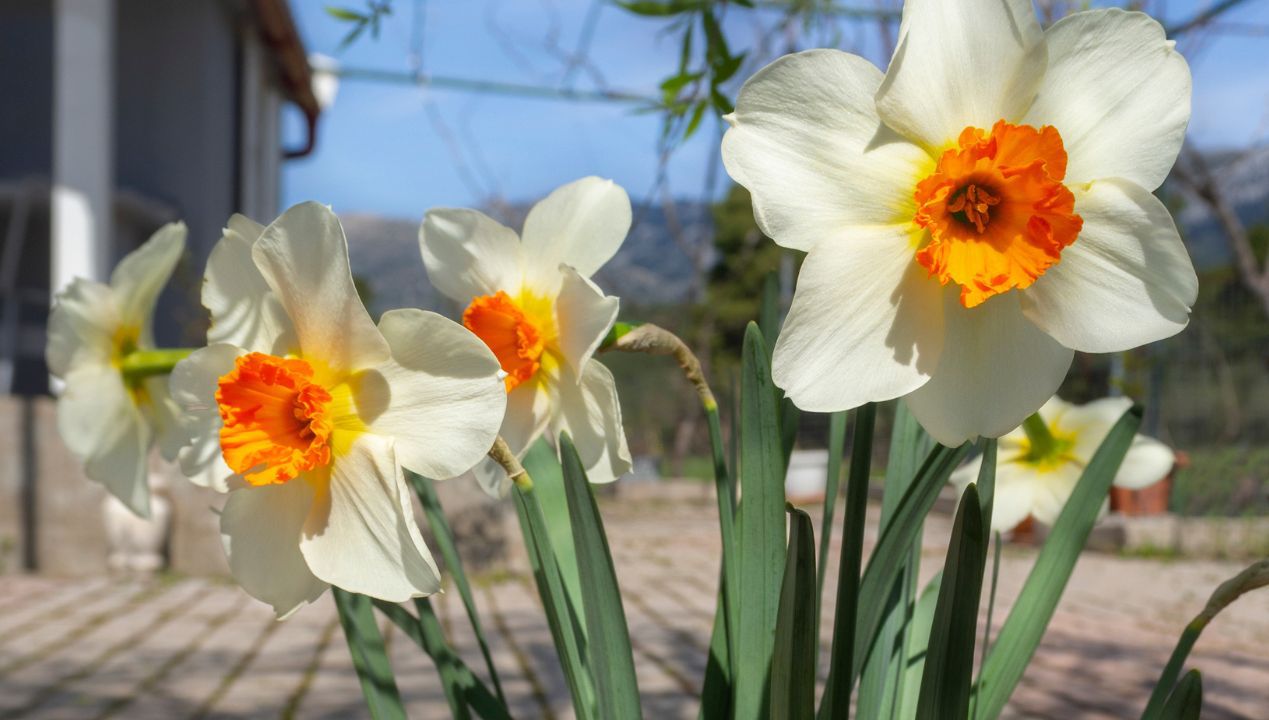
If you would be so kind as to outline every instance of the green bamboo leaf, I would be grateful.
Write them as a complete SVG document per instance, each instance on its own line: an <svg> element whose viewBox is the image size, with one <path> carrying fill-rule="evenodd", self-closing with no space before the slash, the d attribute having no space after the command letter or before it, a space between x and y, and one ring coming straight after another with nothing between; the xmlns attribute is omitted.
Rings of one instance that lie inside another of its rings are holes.
<svg viewBox="0 0 1269 720"><path fill-rule="evenodd" d="M406 716L380 631L375 620L370 599L362 595L354 594L337 587L331 587L340 620L350 651L354 667L371 717L377 720L403 720Z"/></svg>
<svg viewBox="0 0 1269 720"><path fill-rule="evenodd" d="M657 2L649 0L618 0L617 5L635 14L647 17L665 17L692 11L700 8L702 3L698 0L669 0L665 2Z"/></svg>
<svg viewBox="0 0 1269 720"><path fill-rule="evenodd" d="M921 681L924 671L937 601L941 590L943 576L941 569L927 584L910 610L905 624L904 643L897 655L902 678L897 687L890 689L896 692L891 717L912 718L916 716ZM859 717L874 717L863 715L861 709Z"/></svg>
<svg viewBox="0 0 1269 720"><path fill-rule="evenodd" d="M883 618L861 669L857 700L857 716L863 718L911 718L915 710L916 686L911 687L912 703L906 714L895 715L897 701L907 695L904 651L910 626L909 615L917 601L917 584L921 547L921 532L919 528L910 552L901 562L899 573L886 599ZM885 474L879 529L882 533L889 527L900 501L914 480L921 463L931 449L933 442L908 410L904 401L894 403L895 410ZM919 682L920 673L913 676ZM920 648L924 653L924 640Z"/></svg>
<svg viewBox="0 0 1269 720"><path fill-rule="evenodd" d="M325 12L330 16L339 20L351 22L368 21L368 16L358 11L347 8L328 5L324 7Z"/></svg>
<svg viewBox="0 0 1269 720"><path fill-rule="evenodd" d="M596 717L595 690L587 663L587 651L579 617L579 609L570 603L550 539L546 521L535 490L524 491L518 486L512 491L531 568L552 636L570 691L576 716L585 720Z"/></svg>
<svg viewBox="0 0 1269 720"><path fill-rule="evenodd" d="M574 538L577 542L577 560L581 576L587 634L593 675L596 683L599 715L604 718L638 718L642 715L629 634L619 588L602 520L576 449L567 433L560 436L564 481Z"/></svg>
<svg viewBox="0 0 1269 720"><path fill-rule="evenodd" d="M761 717L766 710L767 684L773 646L785 552L784 477L775 392L770 373L766 345L756 324L750 322L744 338L741 384L740 469L741 491L738 564L739 580L737 650L733 684L736 716L739 720Z"/></svg>
<svg viewBox="0 0 1269 720"><path fill-rule="evenodd" d="M452 714L457 718L469 717L468 706L483 720L510 720L510 715L503 700L495 696L461 659L445 638L440 622L427 598L419 598L414 601L419 612L417 617L400 605L376 599L372 603L427 654L436 664Z"/></svg>
<svg viewBox="0 0 1269 720"><path fill-rule="evenodd" d="M854 668L857 670L873 641L883 617L887 600L919 535L924 521L951 473L965 457L971 447L968 443L956 448L948 448L937 444L931 451L897 506L891 523L881 532L860 583L857 622L860 631L855 635L854 656ZM846 685L853 685L853 678Z"/></svg>
<svg viewBox="0 0 1269 720"><path fill-rule="evenodd" d="M1201 675L1197 669L1192 669L1185 676L1169 696L1160 713L1161 720L1198 720L1201 716L1202 703L1203 697Z"/></svg>
<svg viewBox="0 0 1269 720"><path fill-rule="evenodd" d="M1141 412L1140 407L1132 407L1119 419L1090 461L1057 520L980 673L977 688L979 717L993 720L1000 714L1039 644L1106 498L1111 484L1140 424Z"/></svg>
<svg viewBox="0 0 1269 720"><path fill-rule="evenodd" d="M868 402L855 411L849 474L847 483L831 651L826 691L820 709L820 716L826 718L848 717L854 677L854 648L856 635L863 539L875 421L876 405Z"/></svg>
<svg viewBox="0 0 1269 720"><path fill-rule="evenodd" d="M1208 623L1226 607L1243 594L1269 585L1269 560L1261 560L1253 564L1222 584L1213 592L1204 608L1185 628L1153 691L1143 715L1143 720L1158 720L1166 698L1171 691L1191 650Z"/></svg>
<svg viewBox="0 0 1269 720"><path fill-rule="evenodd" d="M816 676L809 669L814 667L818 646L815 617L819 613L815 591L815 555L812 523L807 513L789 506L790 532L776 628L776 641L771 665L770 716L773 720L800 720L814 716Z"/></svg>
<svg viewBox="0 0 1269 720"><path fill-rule="evenodd" d="M464 567L454 541L453 534L431 480L406 469L405 475L419 497L424 513L449 574L453 579L468 618L473 630L499 701L505 705L505 699L498 674L489 649Z"/></svg>
<svg viewBox="0 0 1269 720"><path fill-rule="evenodd" d="M965 720L968 716L978 611L986 553L987 534L983 525L982 508L976 485L971 483L964 492L955 518L944 569L943 580L935 610L917 707L917 720Z"/></svg>

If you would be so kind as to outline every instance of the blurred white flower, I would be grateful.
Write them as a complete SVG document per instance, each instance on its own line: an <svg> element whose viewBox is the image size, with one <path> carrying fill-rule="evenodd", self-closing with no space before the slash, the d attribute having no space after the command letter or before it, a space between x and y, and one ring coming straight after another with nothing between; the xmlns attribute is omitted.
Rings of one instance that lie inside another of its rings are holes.
<svg viewBox="0 0 1269 720"><path fill-rule="evenodd" d="M955 446L974 436L999 436L1016 426L1057 390L1074 353L1120 351L1173 335L1185 327L1198 287L1193 267L1166 208L1153 194L1174 164L1190 114L1191 73L1159 24L1145 14L1108 9L1076 13L1042 31L1030 0L908 0L904 6L898 46L885 74L857 55L817 49L780 58L753 76L741 90L721 154L730 176L751 191L756 219L763 231L784 247L807 252L786 324L774 350L773 379L801 409L829 412L904 396L921 424L942 444Z"/></svg>
<svg viewBox="0 0 1269 720"><path fill-rule="evenodd" d="M125 370L125 361L153 348L152 319L157 299L185 248L186 226L179 222L163 226L143 245L125 257L114 269L108 285L79 277L56 296L49 320L46 359L51 374L65 382L58 401L58 427L65 444L84 465L86 476L98 482L136 514L147 518L150 513L147 460L151 446L157 443L164 458L173 459L184 438L175 419L176 408L167 394L167 377Z"/></svg>
<svg viewBox="0 0 1269 720"><path fill-rule="evenodd" d="M354 290L343 229L331 209L314 202L293 207L266 228L235 215L209 260L202 300L212 313L211 344L179 364L170 378L173 396L185 411L190 443L181 456L183 469L196 480L211 471L216 488L230 491L220 522L233 576L252 595L269 603L281 617L316 599L330 585L394 602L438 591L438 571L415 522L401 466L438 478L462 473L484 457L493 442L506 405L496 358L475 336L442 316L417 310L392 310L375 326Z"/></svg>
<svg viewBox="0 0 1269 720"><path fill-rule="evenodd" d="M999 438L992 521L992 530L1003 532L1013 528L1029 516L1051 526L1069 498L1086 466L1113 426L1132 404L1127 398L1106 398L1084 405L1073 405L1054 396L1037 412L1052 439L1034 442L1022 426ZM1167 477L1175 463L1175 453L1160 441L1141 435L1136 435L1113 482L1116 487L1137 490L1153 484ZM950 480L960 489L976 480L982 460L980 455L954 472Z"/></svg>
<svg viewBox="0 0 1269 720"><path fill-rule="evenodd" d="M520 457L545 432L554 440L566 430L574 442L591 483L611 482L632 467L614 381L609 369L591 358L617 317L619 300L604 294L589 278L619 249L631 225L631 206L626 192L611 181L588 177L560 187L532 208L525 222L522 239L512 230L472 209L438 209L427 212L420 233L420 247L429 279L438 290L466 306L462 322L492 349L506 374L508 410L500 433ZM501 497L510 489L506 473L490 461L477 466L477 477L490 494Z"/></svg>

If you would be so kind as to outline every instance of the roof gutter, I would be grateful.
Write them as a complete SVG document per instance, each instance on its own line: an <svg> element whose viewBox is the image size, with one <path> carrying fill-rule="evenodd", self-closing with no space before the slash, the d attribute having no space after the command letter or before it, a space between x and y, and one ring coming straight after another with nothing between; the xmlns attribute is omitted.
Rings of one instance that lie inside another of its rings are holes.
<svg viewBox="0 0 1269 720"><path fill-rule="evenodd" d="M286 0L250 0L258 24L261 40L270 51L286 98L300 109L306 120L306 140L301 146L286 150L283 155L288 160L307 156L315 150L317 123L321 109L312 87L312 73L304 46Z"/></svg>

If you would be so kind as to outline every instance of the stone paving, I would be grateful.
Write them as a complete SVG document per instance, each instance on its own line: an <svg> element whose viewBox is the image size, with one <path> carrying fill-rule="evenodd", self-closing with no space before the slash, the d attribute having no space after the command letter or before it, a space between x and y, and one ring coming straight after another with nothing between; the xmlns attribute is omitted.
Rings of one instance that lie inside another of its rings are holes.
<svg viewBox="0 0 1269 720"><path fill-rule="evenodd" d="M0 578L0 718L364 718L359 689L330 597L279 624L267 609L227 582L204 579L117 580L7 576ZM1217 583L1241 568L1235 563L1130 559L1089 553L1082 559L1046 637L1006 713L1011 718L1136 718L1180 631ZM711 499L694 491L673 500L606 501L603 506L628 615L645 715L658 718L696 717L694 697L703 675L714 600L718 547ZM515 717L571 717L567 692L533 588L520 559L513 559L509 571L481 578L475 591L495 660ZM1204 671L1206 719L1269 720L1269 590L1242 598L1208 628L1190 659ZM400 633L384 625L391 655L411 718L442 718L449 714L431 662ZM443 624L468 664L483 675L483 664L455 592L434 599ZM1035 556L1033 549L1007 547L1003 554L995 625L1000 625ZM949 518L935 515L926 526L923 577L942 561L950 528Z"/></svg>

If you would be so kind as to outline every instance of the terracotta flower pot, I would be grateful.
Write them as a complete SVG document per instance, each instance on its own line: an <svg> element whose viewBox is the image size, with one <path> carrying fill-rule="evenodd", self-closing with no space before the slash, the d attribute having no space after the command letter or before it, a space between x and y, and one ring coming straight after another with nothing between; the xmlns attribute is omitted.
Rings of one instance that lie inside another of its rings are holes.
<svg viewBox="0 0 1269 720"><path fill-rule="evenodd" d="M1188 466L1188 456L1178 451L1173 469L1165 478L1154 484L1138 490L1130 490L1122 488L1111 487L1110 502L1111 511L1130 516L1145 516L1166 514L1169 510L1171 489L1176 470Z"/></svg>

